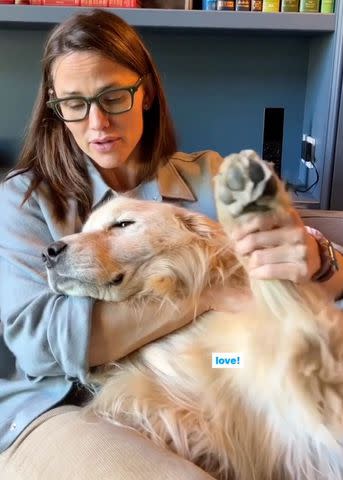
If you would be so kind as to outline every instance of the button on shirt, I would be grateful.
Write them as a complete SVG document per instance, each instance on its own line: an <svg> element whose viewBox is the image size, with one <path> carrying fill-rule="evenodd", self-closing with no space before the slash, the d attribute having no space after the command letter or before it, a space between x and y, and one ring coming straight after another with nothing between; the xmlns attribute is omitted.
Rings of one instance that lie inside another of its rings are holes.
<svg viewBox="0 0 343 480"><path fill-rule="evenodd" d="M50 243L66 235L79 232L82 227L75 202L70 200L66 222L62 223L54 220L52 207L44 193L43 182L22 207L21 203L30 183L30 172L14 176L0 185L1 220L0 225L0 440L0 452L5 450L31 421L43 413L57 405L69 392L74 382L88 383L88 367L87 358L93 303L92 299L55 294L49 290L45 270L41 260L41 251ZM159 170L157 178L141 185L134 193L135 197L148 200L176 202L180 205L216 218L216 212L211 181L222 160L215 152L208 151L191 154L177 153ZM105 183L91 161L86 159L93 188L93 208L114 192Z"/></svg>

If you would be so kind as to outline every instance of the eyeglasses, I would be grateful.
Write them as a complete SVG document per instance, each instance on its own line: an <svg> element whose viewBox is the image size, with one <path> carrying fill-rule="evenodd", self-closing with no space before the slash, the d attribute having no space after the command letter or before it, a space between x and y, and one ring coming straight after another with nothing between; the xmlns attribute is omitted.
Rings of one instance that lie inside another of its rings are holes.
<svg viewBox="0 0 343 480"><path fill-rule="evenodd" d="M76 122L84 120L89 115L90 107L93 102L96 102L98 106L104 113L112 115L117 115L131 110L134 100L134 96L143 81L143 75L133 86L111 89L100 93L93 97L72 96L63 98L57 98L47 101L46 105L53 110L60 119L66 122Z"/></svg>

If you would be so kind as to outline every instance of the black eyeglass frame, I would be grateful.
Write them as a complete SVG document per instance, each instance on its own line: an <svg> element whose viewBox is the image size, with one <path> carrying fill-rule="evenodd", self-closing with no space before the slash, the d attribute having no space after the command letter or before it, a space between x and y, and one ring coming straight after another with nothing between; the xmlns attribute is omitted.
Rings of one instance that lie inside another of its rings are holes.
<svg viewBox="0 0 343 480"><path fill-rule="evenodd" d="M110 115L119 115L127 112L131 110L133 106L134 100L134 96L137 91L141 85L143 81L144 75L139 78L135 84L131 86L105 90L92 97L84 97L79 95L52 99L46 102L46 105L54 111L58 118L65 122L77 122L82 121L88 117L91 105L94 102L96 102L98 106L105 114ZM117 92L119 91L128 91L131 96L131 103L130 107L122 111L113 113L114 112L108 112L99 101L99 98L104 95L113 92ZM87 104L87 109L85 114L83 118L74 120L65 120L58 110L58 104L66 100L84 100Z"/></svg>

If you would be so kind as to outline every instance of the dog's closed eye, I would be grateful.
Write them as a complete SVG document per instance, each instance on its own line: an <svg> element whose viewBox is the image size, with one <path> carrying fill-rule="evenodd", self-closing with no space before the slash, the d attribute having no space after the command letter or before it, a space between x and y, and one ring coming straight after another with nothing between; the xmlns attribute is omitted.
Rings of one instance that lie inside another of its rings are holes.
<svg viewBox="0 0 343 480"><path fill-rule="evenodd" d="M131 220L124 220L120 221L117 221L112 224L108 227L109 229L116 228L125 228L135 223L135 221Z"/></svg>

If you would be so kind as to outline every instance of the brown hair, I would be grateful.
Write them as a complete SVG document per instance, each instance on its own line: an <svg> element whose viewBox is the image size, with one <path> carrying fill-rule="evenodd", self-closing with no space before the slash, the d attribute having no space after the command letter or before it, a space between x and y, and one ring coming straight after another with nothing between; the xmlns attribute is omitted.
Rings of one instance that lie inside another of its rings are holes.
<svg viewBox="0 0 343 480"><path fill-rule="evenodd" d="M52 31L46 44L42 62L43 75L37 98L17 167L22 170L32 172L31 184L24 198L24 203L43 180L47 183L54 201L56 217L61 220L65 218L68 198L72 197L77 200L80 217L84 219L90 211L92 203L92 191L84 154L79 148L64 123L55 116L52 110L45 105L49 97L49 89L53 87L51 74L53 62L60 56L75 51L92 51L102 54L135 72L140 76L146 75L145 81L150 83L154 98L150 108L144 112L144 128L142 138L142 149L144 153L143 176L146 180L154 176L159 165L176 151L176 142L175 133L162 86L155 64L137 32L117 15L101 10L90 10L89 12L75 15L57 27Z"/></svg>

